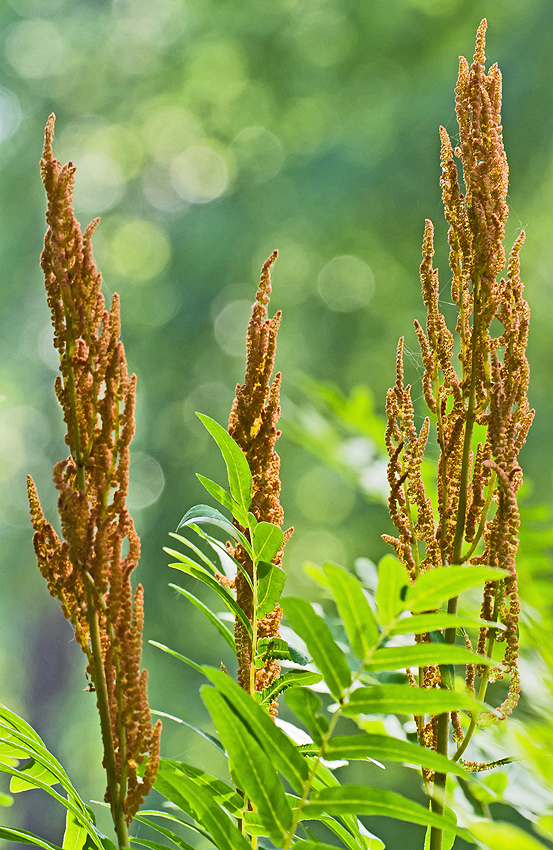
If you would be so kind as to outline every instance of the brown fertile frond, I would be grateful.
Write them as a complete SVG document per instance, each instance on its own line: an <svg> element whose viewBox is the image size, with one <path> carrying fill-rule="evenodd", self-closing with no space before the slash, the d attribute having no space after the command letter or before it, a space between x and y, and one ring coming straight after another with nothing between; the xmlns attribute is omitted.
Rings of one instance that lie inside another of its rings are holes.
<svg viewBox="0 0 553 850"><path fill-rule="evenodd" d="M279 394L282 376L278 372L272 380L278 328L281 317L280 310L270 319L267 311L271 290L270 269L278 255L276 249L262 266L260 280L247 331L246 342L247 357L244 385L238 385L229 420L228 432L244 452L252 474L252 503L250 509L258 521L265 521L281 526L283 522L283 512L279 499L281 486L279 477L280 459L274 448L280 434L277 425L280 414ZM241 622L236 620L235 631L238 655L238 681L245 690L249 690L249 674L251 659L251 642ZM236 577L236 593L238 603L251 621L253 616L251 590L240 570ZM258 637L278 637L282 613L278 604L274 611L258 623ZM275 661L268 661L256 674L255 690L262 690L278 677L281 666ZM252 565L245 551L240 546L232 553L252 576ZM279 568L282 562L282 549L272 561ZM284 544L289 538L293 529L285 531ZM270 711L276 714L276 703Z"/></svg>
<svg viewBox="0 0 553 850"><path fill-rule="evenodd" d="M518 602L516 564L520 520L516 496L523 477L517 458L533 418L527 399L529 372L526 353L530 309L523 297L519 256L525 233L519 234L509 256L505 278L505 252L503 244L507 214L508 165L502 139L501 114L501 74L496 64L484 71L486 20L479 25L472 66L461 56L455 96L460 141L454 151L447 131L441 127L441 184L450 250L449 261L452 274L451 295L458 312L455 329L458 345L439 308L440 290L438 271L433 268L433 223L426 221L420 270L423 299L427 309L426 331L415 322L424 368L423 395L435 425L439 454L437 474L437 515L434 519L422 482L421 469L428 428L427 419L417 435L409 387L404 387L399 341L395 386L388 391L386 443L389 455L390 513L399 533L397 538L386 537L414 579L421 570L448 564L487 564L510 571L506 580L486 583L481 617L506 625L504 661L490 672L491 679L508 675L510 690L498 713L505 716L518 700L517 641ZM499 638L494 630L481 629L477 642L477 652L489 655ZM474 676L488 676L484 665L467 670L467 686L474 693ZM426 545L426 557L420 562L417 545L421 539ZM456 160L462 165L462 190Z"/></svg>
<svg viewBox="0 0 553 850"><path fill-rule="evenodd" d="M88 662L87 670L101 705L101 693L105 693L111 728L102 726L104 749L112 748L117 775L109 776L106 797L113 809L120 807L129 823L141 800L150 790L158 758L160 726L152 729L145 687L139 669L142 634L142 591L133 598L130 576L140 557L140 541L126 507L130 444L134 431L136 376L128 376L124 349L120 338L119 298L115 294L107 311L101 291L101 276L93 262L91 238L99 219L93 220L82 234L72 208L75 168L71 162L62 166L53 154L54 115L47 122L41 172L48 200L46 219L48 224L41 261L54 332L54 343L60 357L60 373L55 386L67 429L68 458L55 465L54 476L63 536L62 542L44 517L32 478L28 484L36 557L51 594L60 599L65 616L71 621ZM133 766L146 759L148 778L138 781ZM129 549L123 557L124 542ZM95 646L96 633L101 644Z"/></svg>

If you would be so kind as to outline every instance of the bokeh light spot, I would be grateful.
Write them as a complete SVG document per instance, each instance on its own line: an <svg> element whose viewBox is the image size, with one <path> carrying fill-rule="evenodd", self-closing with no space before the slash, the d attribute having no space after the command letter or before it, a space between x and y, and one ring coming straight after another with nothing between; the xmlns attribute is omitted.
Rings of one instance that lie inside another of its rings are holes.
<svg viewBox="0 0 553 850"><path fill-rule="evenodd" d="M122 198L124 183L121 171L117 163L110 157L104 154L85 153L76 160L78 171L78 177L75 187L75 205L76 209L96 214L102 213L111 208Z"/></svg>
<svg viewBox="0 0 553 850"><path fill-rule="evenodd" d="M355 498L351 489L343 479L333 470L319 466L308 469L299 479L296 488L296 503L304 515L313 522L322 525L336 525L344 521L352 510Z"/></svg>
<svg viewBox="0 0 553 850"><path fill-rule="evenodd" d="M35 18L18 24L10 32L6 41L5 50L6 59L21 77L33 79L39 79L60 72L66 47L58 29L48 20Z"/></svg>
<svg viewBox="0 0 553 850"><path fill-rule="evenodd" d="M0 88L0 141L10 138L17 130L21 121L22 114L20 104L18 99L14 93L4 88Z"/></svg>
<svg viewBox="0 0 553 850"><path fill-rule="evenodd" d="M223 307L214 319L214 334L218 344L224 352L232 356L245 357L245 334L251 312L251 302L244 300L235 300Z"/></svg>
<svg viewBox="0 0 553 850"><path fill-rule="evenodd" d="M165 482L163 471L158 461L147 454L138 452L131 452L129 489L127 504L130 510L139 510L154 504L159 498L164 488Z"/></svg>
<svg viewBox="0 0 553 850"><path fill-rule="evenodd" d="M274 134L262 127L252 126L245 129L235 138L232 144L232 150L236 158L237 165L248 182L260 184L265 182L278 174L284 162L284 154L281 142Z"/></svg>
<svg viewBox="0 0 553 850"><path fill-rule="evenodd" d="M212 201L223 193L227 186L229 177L226 163L222 156L211 147L204 145L192 145L173 161L171 169L171 179L176 192L183 198L192 203L206 203Z"/></svg>
<svg viewBox="0 0 553 850"><path fill-rule="evenodd" d="M322 298L330 309L337 312L350 312L365 307L369 302L373 294L375 285L374 276L370 267L357 257L349 255L336 256L328 262L321 271L318 278L318 291Z"/></svg>
<svg viewBox="0 0 553 850"><path fill-rule="evenodd" d="M135 218L122 220L108 239L109 260L111 268L120 275L137 283L145 283L160 274L169 262L171 251L169 239L162 229L150 221Z"/></svg>
<svg viewBox="0 0 553 850"><path fill-rule="evenodd" d="M296 36L299 50L312 65L319 67L328 67L333 66L346 59L355 40L355 33L352 25L346 16L335 10L317 8L306 15L300 22L296 32Z"/></svg>

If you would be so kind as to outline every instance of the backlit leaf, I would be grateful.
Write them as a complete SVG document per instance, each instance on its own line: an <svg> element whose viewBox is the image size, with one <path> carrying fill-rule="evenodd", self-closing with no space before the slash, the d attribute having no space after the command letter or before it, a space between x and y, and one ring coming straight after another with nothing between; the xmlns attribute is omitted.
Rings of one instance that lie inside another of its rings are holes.
<svg viewBox="0 0 553 850"><path fill-rule="evenodd" d="M406 595L404 608L417 613L438 608L442 601L455 597L462 591L474 586L482 585L489 580L499 580L509 575L506 571L484 566L449 566L429 570L421 575L414 584L409 586Z"/></svg>
<svg viewBox="0 0 553 850"><path fill-rule="evenodd" d="M378 628L374 614L366 598L359 582L353 575L337 565L327 563L324 567L324 571L329 582L341 618L347 633L352 649L359 659L365 659L378 641Z"/></svg>
<svg viewBox="0 0 553 850"><path fill-rule="evenodd" d="M409 585L409 579L406 569L397 559L390 555L386 555L380 561L378 567L379 579L376 592L376 600L380 622L385 626L392 622L405 607L404 599Z"/></svg>
<svg viewBox="0 0 553 850"><path fill-rule="evenodd" d="M228 476L230 493L233 498L246 513L251 505L252 476L245 456L240 448L225 429L214 420L204 414L195 413L218 445L226 465Z"/></svg>

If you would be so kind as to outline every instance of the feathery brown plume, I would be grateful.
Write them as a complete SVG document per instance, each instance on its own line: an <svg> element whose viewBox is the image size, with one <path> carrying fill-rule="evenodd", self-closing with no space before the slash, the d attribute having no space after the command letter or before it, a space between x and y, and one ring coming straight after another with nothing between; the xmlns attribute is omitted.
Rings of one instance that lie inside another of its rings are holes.
<svg viewBox="0 0 553 850"><path fill-rule="evenodd" d="M480 677L480 699L488 682L508 676L510 683L507 697L491 719L496 720L512 712L519 694L517 626L519 610L516 567L519 522L517 492L523 479L517 456L525 441L533 416L527 397L529 370L525 352L528 334L529 312L520 278L519 253L525 236L522 231L511 250L506 271L503 243L507 214L508 167L502 140L501 114L501 74L496 63L485 74L485 34L487 23L483 20L478 30L472 67L461 57L455 98L460 140L454 151L445 128L440 128L443 202L449 231L452 300L458 309L456 328L458 355L454 352L455 340L439 308L440 289L437 270L433 269L433 225L426 221L421 269L422 294L427 310L426 331L415 321L424 368L423 391L428 410L435 418L439 457L437 475L438 506L436 519L422 482L421 465L430 421L426 419L419 433L415 430L410 388L403 385L402 340L399 345L396 385L388 392L386 442L389 454L390 512L399 536L387 538L413 579L428 569L455 564L486 564L509 571L509 577L485 584L481 618L501 622L507 628L503 633L482 627L475 650L491 658L494 644L503 638L506 644L503 661L489 672L484 665L467 668L467 689L473 694L475 674ZM463 752L475 726L464 739L458 716L453 716L454 737L459 744L456 758ZM421 743L437 747L438 732L418 724ZM460 188L455 156L461 161L464 191ZM455 632L446 629L446 641L454 642ZM456 599L450 600L448 611L456 612ZM434 680L436 671L424 674Z"/></svg>
<svg viewBox="0 0 553 850"><path fill-rule="evenodd" d="M126 828L153 785L159 757L160 723L152 728L146 690L147 671L140 672L143 613L143 592L140 584L133 595L130 576L139 559L140 542L126 506L129 478L129 449L134 430L136 376L129 377L120 332L119 297L115 294L108 312L101 291L101 276L93 262L91 238L99 219L90 223L82 235L71 204L76 170L72 162L63 166L53 157L52 146L55 119L52 114L47 122L41 172L48 200L46 236L41 261L54 331L54 344L60 356L60 373L54 387L63 412L69 457L55 465L54 474L62 532L62 540L44 517L34 482L28 477L28 490L38 565L47 582L50 593L61 601L63 612L74 626L76 638L87 658L87 672L96 695L101 722L108 786L106 794L121 845L129 843ZM137 777L137 765L146 761L144 778Z"/></svg>
<svg viewBox="0 0 553 850"><path fill-rule="evenodd" d="M267 308L271 293L270 270L279 253L275 250L263 265L246 337L247 358L244 385L238 385L229 420L228 431L244 453L252 473L252 503L250 509L257 520L283 526L283 512L279 499L281 485L279 477L280 459L274 447L281 432L276 428L280 413L279 394L282 374L277 373L272 381L277 334L281 316L281 310L269 319ZM250 638L241 622L237 617L235 627L238 662L238 683L247 691L251 690L250 677L252 649ZM257 622L257 638L278 637L282 612L278 604L271 613ZM268 659L255 674L255 690L262 691L280 675L280 666L276 660ZM252 592L245 577L238 571L235 582L237 601L251 621L253 617ZM250 558L242 547L231 550L233 555L252 578L252 566ZM285 531L283 546L273 561L274 565L281 566L283 548L294 529ZM271 706L271 714L276 715L276 701Z"/></svg>

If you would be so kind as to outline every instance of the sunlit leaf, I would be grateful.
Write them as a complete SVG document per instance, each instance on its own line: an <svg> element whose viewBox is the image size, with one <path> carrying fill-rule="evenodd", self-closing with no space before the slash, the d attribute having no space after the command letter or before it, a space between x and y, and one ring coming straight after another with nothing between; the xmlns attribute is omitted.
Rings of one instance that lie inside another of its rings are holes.
<svg viewBox="0 0 553 850"><path fill-rule="evenodd" d="M324 567L324 571L329 582L341 618L347 633L352 649L359 659L365 659L378 641L378 628L374 614L366 598L359 582L353 575L337 565L327 563Z"/></svg>
<svg viewBox="0 0 553 850"><path fill-rule="evenodd" d="M299 598L289 597L281 601L281 606L293 629L304 642L315 663L322 674L331 692L337 699L341 699L343 692L351 685L351 673L344 654L335 642L327 625L315 612L309 602Z"/></svg>
<svg viewBox="0 0 553 850"><path fill-rule="evenodd" d="M404 599L409 585L409 579L406 569L397 559L390 555L386 555L380 561L378 567L378 574L379 578L376 593L376 600L380 622L385 626L392 622L405 607Z"/></svg>
<svg viewBox="0 0 553 850"><path fill-rule="evenodd" d="M429 665L452 664L476 664L480 663L491 665L493 661L461 646L442 643L422 643L409 646L387 647L378 649L364 665L366 669L374 671L393 670L414 666L420 667Z"/></svg>
<svg viewBox="0 0 553 850"><path fill-rule="evenodd" d="M181 719L168 713L151 709L151 714L169 719L194 731L217 748L220 752L226 755L224 748L216 737ZM140 773L140 764L137 769Z"/></svg>
<svg viewBox="0 0 553 850"><path fill-rule="evenodd" d="M37 836L32 833L25 830L5 827L0 827L0 838L6 841L42 847L46 850L62 850L59 846Z"/></svg>
<svg viewBox="0 0 553 850"><path fill-rule="evenodd" d="M285 700L288 706L294 713L304 724L310 733L315 743L320 746L323 735L328 731L328 722L325 716L318 713L321 707L321 699L314 692L307 688L300 687L296 687L286 691Z"/></svg>
<svg viewBox="0 0 553 850"><path fill-rule="evenodd" d="M424 807L394 792L368 786L352 785L346 785L333 788L324 788L309 800L304 809L304 814L307 818L323 814L339 814L346 812L363 815L382 816L424 825L432 825L442 828L451 826L448 821ZM456 826L455 831L460 835L467 836L466 831Z"/></svg>
<svg viewBox="0 0 553 850"><path fill-rule="evenodd" d="M215 482L196 472L196 476L204 487L221 505L229 510L235 518L243 527L247 527L248 521L246 512L232 497L225 489Z"/></svg>
<svg viewBox="0 0 553 850"><path fill-rule="evenodd" d="M449 614L443 610L435 613L427 613L404 617L389 627L387 633L391 636L401 634L421 634L438 629L455 628L479 628L484 625L504 632L507 628L501 623Z"/></svg>
<svg viewBox="0 0 553 850"><path fill-rule="evenodd" d="M181 774L191 779L199 785L208 789L214 800L232 815L238 816L243 808L243 800L232 786L220 779L190 764L176 760L161 758L160 762L161 776L168 767L170 771L171 780L174 787L178 787L178 775Z"/></svg>
<svg viewBox="0 0 553 850"><path fill-rule="evenodd" d="M263 521L258 523L254 530L252 544L256 562L259 561L271 562L282 547L284 535L282 529L277 526Z"/></svg>
<svg viewBox="0 0 553 850"><path fill-rule="evenodd" d="M416 613L436 609L443 601L454 597L464 590L474 586L482 585L489 580L499 580L509 575L506 571L484 566L451 566L428 570L419 577L414 584L408 587L406 595L404 608Z"/></svg>
<svg viewBox="0 0 553 850"><path fill-rule="evenodd" d="M163 651L180 660L197 671L202 673L202 667L187 657L170 648L165 645L153 640L148 641L151 645L155 646Z"/></svg>
<svg viewBox="0 0 553 850"><path fill-rule="evenodd" d="M527 832L512 824L499 821L482 821L469 825L469 831L485 850L532 850L547 850L547 846Z"/></svg>
<svg viewBox="0 0 553 850"><path fill-rule="evenodd" d="M331 737L324 749L324 757L330 760L352 760L370 758L378 760L387 760L418 765L439 771L452 773L466 777L470 774L462 765L451 761L442 755L434 751L410 742L383 735L367 734L361 735L339 736Z"/></svg>
<svg viewBox="0 0 553 850"><path fill-rule="evenodd" d="M76 818L72 812L68 810L66 817L66 826L62 843L63 850L92 850L96 845L92 840L88 832Z"/></svg>
<svg viewBox="0 0 553 850"><path fill-rule="evenodd" d="M231 772L236 784L254 804L259 815L265 824L269 837L278 847L282 845L292 823L292 811L286 799L283 788L275 767L255 738L250 736L239 718L222 694L212 687L202 687L202 696L229 755Z"/></svg>
<svg viewBox="0 0 553 850"><path fill-rule="evenodd" d="M290 670L283 674L270 685L263 690L261 694L261 704L264 705L269 703L277 697L281 693L291 687L297 687L308 686L322 681L322 675L314 672L302 670Z"/></svg>
<svg viewBox="0 0 553 850"><path fill-rule="evenodd" d="M247 460L241 449L225 429L214 420L204 414L195 413L214 439L220 450L227 468L230 493L233 498L246 513L249 509L251 503L252 477Z"/></svg>
<svg viewBox="0 0 553 850"><path fill-rule="evenodd" d="M210 667L204 667L203 672L216 686L218 691L226 697L229 703L239 715L243 723L271 759L275 767L290 783L296 792L301 793L309 773L307 763L290 740L268 715L265 709L260 706L225 673Z"/></svg>
<svg viewBox="0 0 553 850"><path fill-rule="evenodd" d="M258 569L257 603L256 614L259 619L263 618L269 613L273 611L282 594L286 579L286 575L284 571L275 565L264 561L259 564Z"/></svg>
<svg viewBox="0 0 553 850"><path fill-rule="evenodd" d="M388 714L392 713L421 715L426 713L435 715L460 709L479 711L486 707L466 694L446 689L412 687L408 685L374 685L359 688L350 695L348 703L344 706L343 711L346 715L353 716L361 714Z"/></svg>
<svg viewBox="0 0 553 850"><path fill-rule="evenodd" d="M172 830L162 826L152 819L153 816L159 816L176 822L182 825L183 821L165 812L142 812L134 816L133 821L137 821L144 824L165 837L174 844L181 850L195 850L192 846ZM150 847L154 850L159 850L168 845L155 842L147 843L141 839L132 838L132 842L140 844L144 846ZM197 831L210 841L212 837L204 830L198 829ZM190 828L193 828L191 824Z"/></svg>
<svg viewBox="0 0 553 850"><path fill-rule="evenodd" d="M168 565L192 576L201 581L218 595L224 604L234 615L240 619L250 637L252 636L252 626L245 613L228 590L216 579L201 568L193 564L187 564L181 562Z"/></svg>

